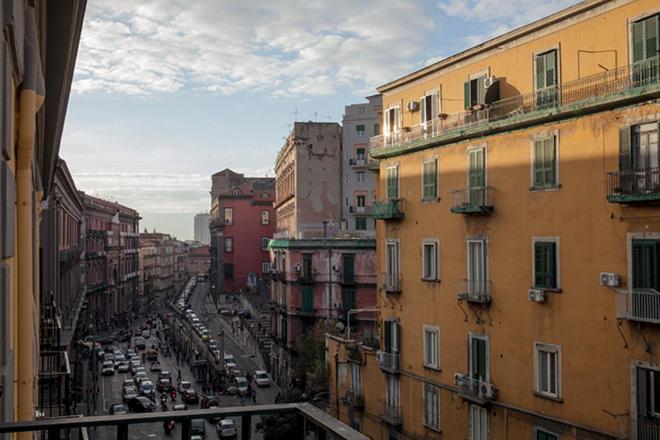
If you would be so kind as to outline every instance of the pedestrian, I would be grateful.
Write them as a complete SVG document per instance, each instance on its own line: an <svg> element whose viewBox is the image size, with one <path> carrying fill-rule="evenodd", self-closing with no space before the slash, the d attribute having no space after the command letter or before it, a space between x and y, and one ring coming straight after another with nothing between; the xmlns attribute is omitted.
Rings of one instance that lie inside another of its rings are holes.
<svg viewBox="0 0 660 440"><path fill-rule="evenodd" d="M178 371L177 378L177 382L180 383L181 381L181 370L179 369L176 370Z"/></svg>

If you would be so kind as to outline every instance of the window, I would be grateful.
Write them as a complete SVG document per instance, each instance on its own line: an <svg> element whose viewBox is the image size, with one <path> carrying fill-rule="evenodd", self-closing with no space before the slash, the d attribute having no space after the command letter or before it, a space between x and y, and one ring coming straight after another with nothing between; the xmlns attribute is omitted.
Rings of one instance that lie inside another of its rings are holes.
<svg viewBox="0 0 660 440"><path fill-rule="evenodd" d="M362 389L363 391L362 382L362 365L355 363L349 363L351 378L350 387L354 394L358 395L362 395Z"/></svg>
<svg viewBox="0 0 660 440"><path fill-rule="evenodd" d="M651 289L660 290L660 241L656 240L632 240L632 285L633 289Z"/></svg>
<svg viewBox="0 0 660 440"><path fill-rule="evenodd" d="M358 194L360 195L356 195L356 206L364 208L366 205L366 195L362 194Z"/></svg>
<svg viewBox="0 0 660 440"><path fill-rule="evenodd" d="M438 242L434 240L425 240L423 243L423 271L422 278L425 280L438 280Z"/></svg>
<svg viewBox="0 0 660 440"><path fill-rule="evenodd" d="M423 366L436 369L440 368L439 357L439 329L437 326L425 325L423 327L423 347L424 359Z"/></svg>
<svg viewBox="0 0 660 440"><path fill-rule="evenodd" d="M485 148L477 148L468 151L468 198L469 206L477 207L486 206L486 167Z"/></svg>
<svg viewBox="0 0 660 440"><path fill-rule="evenodd" d="M383 351L390 354L398 354L400 350L400 326L398 320L394 318L388 318L383 321L384 333L384 342Z"/></svg>
<svg viewBox="0 0 660 440"><path fill-rule="evenodd" d="M632 47L632 61L635 63L651 59L656 58L660 52L660 24L659 19L660 15L657 14L632 23L631 33Z"/></svg>
<svg viewBox="0 0 660 440"><path fill-rule="evenodd" d="M313 275L312 258L312 254L306 253L307 254L302 254L302 276L306 278L311 278Z"/></svg>
<svg viewBox="0 0 660 440"><path fill-rule="evenodd" d="M559 289L558 276L558 239L534 239L534 287L549 289Z"/></svg>
<svg viewBox="0 0 660 440"><path fill-rule="evenodd" d="M286 345L288 345L288 322L286 317L280 317L282 318L281 323L281 336Z"/></svg>
<svg viewBox="0 0 660 440"><path fill-rule="evenodd" d="M262 262L261 265L261 272L264 273L264 274L269 272L271 267L271 266L270 262Z"/></svg>
<svg viewBox="0 0 660 440"><path fill-rule="evenodd" d="M342 318L346 321L348 317L348 311L353 310L357 308L357 304L356 293L355 289L342 289L342 308L343 314Z"/></svg>
<svg viewBox="0 0 660 440"><path fill-rule="evenodd" d="M365 125L359 124L357 125L356 126L356 134L359 136L363 136L365 133Z"/></svg>
<svg viewBox="0 0 660 440"><path fill-rule="evenodd" d="M660 417L660 371L648 368L636 367L636 386L638 406L638 413L640 417L653 420Z"/></svg>
<svg viewBox="0 0 660 440"><path fill-rule="evenodd" d="M536 105L541 108L552 107L558 103L558 91L557 87L558 81L558 71L557 66L558 62L556 49L535 56L535 81Z"/></svg>
<svg viewBox="0 0 660 440"><path fill-rule="evenodd" d="M535 440L560 440L560 436L559 435L545 430L539 427L535 428Z"/></svg>
<svg viewBox="0 0 660 440"><path fill-rule="evenodd" d="M233 268L233 264L229 263L225 263L224 266L224 275L225 279L233 279L234 272Z"/></svg>
<svg viewBox="0 0 660 440"><path fill-rule="evenodd" d="M270 238L268 237L261 237L261 250L264 251L268 251L269 241L270 243Z"/></svg>
<svg viewBox="0 0 660 440"><path fill-rule="evenodd" d="M359 147L355 149L356 154L356 158L359 160L364 160L366 156L366 149L363 147Z"/></svg>
<svg viewBox="0 0 660 440"><path fill-rule="evenodd" d="M386 375L386 400L388 415L396 416L398 419L400 408L400 390L399 377L394 375Z"/></svg>
<svg viewBox="0 0 660 440"><path fill-rule="evenodd" d="M303 287L301 291L301 311L305 313L312 313L314 308L313 305L313 291L312 287Z"/></svg>
<svg viewBox="0 0 660 440"><path fill-rule="evenodd" d="M423 166L423 182L422 200L427 201L433 200L437 200L438 193L437 164L437 159L432 159L424 161Z"/></svg>
<svg viewBox="0 0 660 440"><path fill-rule="evenodd" d="M373 127L373 136L377 136L381 134L380 131L380 125L379 123L375 123Z"/></svg>
<svg viewBox="0 0 660 440"><path fill-rule="evenodd" d="M270 221L270 212L266 210L262 210L264 211L261 211L261 224L264 225L269 225Z"/></svg>
<svg viewBox="0 0 660 440"><path fill-rule="evenodd" d="M364 106L360 106L362 107L358 107L358 110L359 114L363 114L365 113L365 109Z"/></svg>
<svg viewBox="0 0 660 440"><path fill-rule="evenodd" d="M424 425L435 430L440 430L440 425L439 388L430 384L424 384Z"/></svg>
<svg viewBox="0 0 660 440"><path fill-rule="evenodd" d="M399 199L399 169L398 165L387 167L387 179L386 183L387 187L387 195L388 199Z"/></svg>
<svg viewBox="0 0 660 440"><path fill-rule="evenodd" d="M365 181L365 172L364 172L361 171L356 173L356 179L357 183L364 183Z"/></svg>
<svg viewBox="0 0 660 440"><path fill-rule="evenodd" d="M355 217L355 230L360 231L367 230L367 218L365 217Z"/></svg>
<svg viewBox="0 0 660 440"><path fill-rule="evenodd" d="M342 254L342 269L343 267L342 279L343 283L350 284L355 282L355 255L349 254Z"/></svg>
<svg viewBox="0 0 660 440"><path fill-rule="evenodd" d="M533 144L532 171L533 179L532 188L547 188L556 187L558 183L557 150L557 137L553 135L534 140Z"/></svg>
<svg viewBox="0 0 660 440"><path fill-rule="evenodd" d="M435 92L426 95L420 99L420 124L425 137L436 136L436 127L438 127L437 119L440 112L440 106L439 93Z"/></svg>
<svg viewBox="0 0 660 440"><path fill-rule="evenodd" d="M627 178L622 177L621 185L634 194L641 194L658 191L658 184L657 169L660 165L659 123L655 122L621 128L620 141L620 151L619 156L620 170ZM635 178L629 178L632 174Z"/></svg>
<svg viewBox="0 0 660 440"><path fill-rule="evenodd" d="M488 412L486 408L472 404L470 405L469 424L469 440L489 440Z"/></svg>
<svg viewBox="0 0 660 440"><path fill-rule="evenodd" d="M387 241L386 248L386 287L393 289L397 289L399 284L399 241Z"/></svg>
<svg viewBox="0 0 660 440"><path fill-rule="evenodd" d="M231 237L225 237L225 252L233 252L233 238Z"/></svg>
<svg viewBox="0 0 660 440"><path fill-rule="evenodd" d="M238 189L234 189L232 193L234 194L232 195L241 195L241 190L237 188Z"/></svg>
<svg viewBox="0 0 660 440"><path fill-rule="evenodd" d="M280 303L285 306L287 305L287 285L284 283L282 283L281 286L281 299Z"/></svg>
<svg viewBox="0 0 660 440"><path fill-rule="evenodd" d="M233 208L224 208L224 224L227 225L232 225L233 223Z"/></svg>
<svg viewBox="0 0 660 440"><path fill-rule="evenodd" d="M560 398L560 384L561 350L559 346L537 343L535 343L535 357L534 361L535 369L535 391L541 395L556 398Z"/></svg>
<svg viewBox="0 0 660 440"><path fill-rule="evenodd" d="M467 241L468 249L468 294L473 295L487 295L487 242L482 239L471 239Z"/></svg>
<svg viewBox="0 0 660 440"><path fill-rule="evenodd" d="M480 382L489 382L490 378L489 374L488 347L488 337L474 334L470 334L469 337L468 363L469 371L469 377L474 380Z"/></svg>
<svg viewBox="0 0 660 440"><path fill-rule="evenodd" d="M485 96L486 92L484 80L487 75L483 75L473 79L471 79L464 83L464 108L469 109L476 105L485 103Z"/></svg>

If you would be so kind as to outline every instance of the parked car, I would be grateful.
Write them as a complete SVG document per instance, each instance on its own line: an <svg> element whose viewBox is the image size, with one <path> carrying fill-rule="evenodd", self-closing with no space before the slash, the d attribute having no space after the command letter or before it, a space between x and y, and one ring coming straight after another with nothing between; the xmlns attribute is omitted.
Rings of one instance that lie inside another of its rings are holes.
<svg viewBox="0 0 660 440"><path fill-rule="evenodd" d="M123 382L123 388L130 387L135 387L135 383L133 379L125 379Z"/></svg>
<svg viewBox="0 0 660 440"><path fill-rule="evenodd" d="M112 361L114 365L114 355L111 353L105 352L103 356L103 361Z"/></svg>
<svg viewBox="0 0 660 440"><path fill-rule="evenodd" d="M254 379L257 386L269 386L270 382L267 372L263 370L256 370L254 375Z"/></svg>
<svg viewBox="0 0 660 440"><path fill-rule="evenodd" d="M129 387L124 387L123 391L122 395L123 394L122 398L124 403L127 403L136 398L140 396L139 395L137 391L137 389L133 386Z"/></svg>
<svg viewBox="0 0 660 440"><path fill-rule="evenodd" d="M183 394L186 390L192 389L192 385L190 382L186 381L182 381L178 384L177 389L178 392Z"/></svg>
<svg viewBox="0 0 660 440"><path fill-rule="evenodd" d="M224 419L219 421L219 422L216 426L216 431L219 438L229 438L233 437L237 435L237 429L235 423L232 419Z"/></svg>
<svg viewBox="0 0 660 440"><path fill-rule="evenodd" d="M234 363L234 357L232 354L224 353L224 362L225 364Z"/></svg>
<svg viewBox="0 0 660 440"><path fill-rule="evenodd" d="M214 396L203 396L201 399L200 404L200 408L202 409L206 409L216 407L220 407L220 404L218 398Z"/></svg>
<svg viewBox="0 0 660 440"><path fill-rule="evenodd" d="M249 388L247 379L244 377L236 377L235 380L239 395L245 395L249 392L248 391Z"/></svg>
<svg viewBox="0 0 660 440"><path fill-rule="evenodd" d="M232 372L237 368L236 364L232 362L229 362L225 364L225 368L228 372Z"/></svg>
<svg viewBox="0 0 660 440"><path fill-rule="evenodd" d="M201 340L205 342L210 340L210 333L208 329L203 329L201 332Z"/></svg>
<svg viewBox="0 0 660 440"><path fill-rule="evenodd" d="M110 407L110 411L109 411L111 415L120 415L127 414L128 412L128 408L126 405L122 404L114 404Z"/></svg>
<svg viewBox="0 0 660 440"><path fill-rule="evenodd" d="M196 391L192 389L188 389L183 392L182 399L186 404L194 404L199 403L199 397Z"/></svg>
<svg viewBox="0 0 660 440"><path fill-rule="evenodd" d="M122 362L118 365L117 369L117 372L120 373L124 373L129 372L129 364L126 362Z"/></svg>
<svg viewBox="0 0 660 440"><path fill-rule="evenodd" d="M154 412L157 408L157 404L148 398L143 396L139 396L129 402L129 407L132 411L139 412Z"/></svg>
<svg viewBox="0 0 660 440"><path fill-rule="evenodd" d="M115 370L114 369L114 362L110 360L104 360L102 366L102 375L114 375Z"/></svg>
<svg viewBox="0 0 660 440"><path fill-rule="evenodd" d="M202 437L203 439L205 436L205 420L203 419L192 419L191 422L191 432L190 430L191 435L197 435Z"/></svg>

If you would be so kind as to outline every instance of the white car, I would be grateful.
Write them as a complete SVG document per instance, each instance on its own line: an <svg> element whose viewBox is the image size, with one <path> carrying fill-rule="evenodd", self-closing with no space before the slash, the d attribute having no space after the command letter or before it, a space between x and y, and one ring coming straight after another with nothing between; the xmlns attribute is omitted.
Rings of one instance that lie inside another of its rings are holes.
<svg viewBox="0 0 660 440"><path fill-rule="evenodd" d="M254 375L254 379L257 386L269 386L270 383L268 375L266 371L260 370L256 370Z"/></svg>
<svg viewBox="0 0 660 440"><path fill-rule="evenodd" d="M233 420L229 419L222 419L216 426L216 431L219 438L226 438L233 437L237 435L237 429Z"/></svg>
<svg viewBox="0 0 660 440"><path fill-rule="evenodd" d="M115 370L114 366L114 362L109 360L107 360L103 362L102 367L102 375L114 375Z"/></svg>
<svg viewBox="0 0 660 440"><path fill-rule="evenodd" d="M224 353L224 362L225 364L234 363L234 356L230 354L226 353Z"/></svg>
<svg viewBox="0 0 660 440"><path fill-rule="evenodd" d="M236 377L235 380L238 391L240 395L247 395L249 387L248 386L248 382L246 378L244 377Z"/></svg>

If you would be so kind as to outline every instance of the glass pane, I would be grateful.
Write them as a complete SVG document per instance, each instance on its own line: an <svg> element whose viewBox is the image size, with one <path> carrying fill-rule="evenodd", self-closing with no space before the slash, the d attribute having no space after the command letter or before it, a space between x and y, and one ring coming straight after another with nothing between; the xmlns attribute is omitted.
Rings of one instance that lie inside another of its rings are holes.
<svg viewBox="0 0 660 440"><path fill-rule="evenodd" d="M547 353L543 351L539 351L539 363L540 369L539 373L540 379L539 377L540 389L542 391L547 392L549 388L548 373L548 357Z"/></svg>
<svg viewBox="0 0 660 440"><path fill-rule="evenodd" d="M557 370L556 372L557 364L557 353L548 353L549 364L550 370L550 385L549 392L555 394L557 393Z"/></svg>

